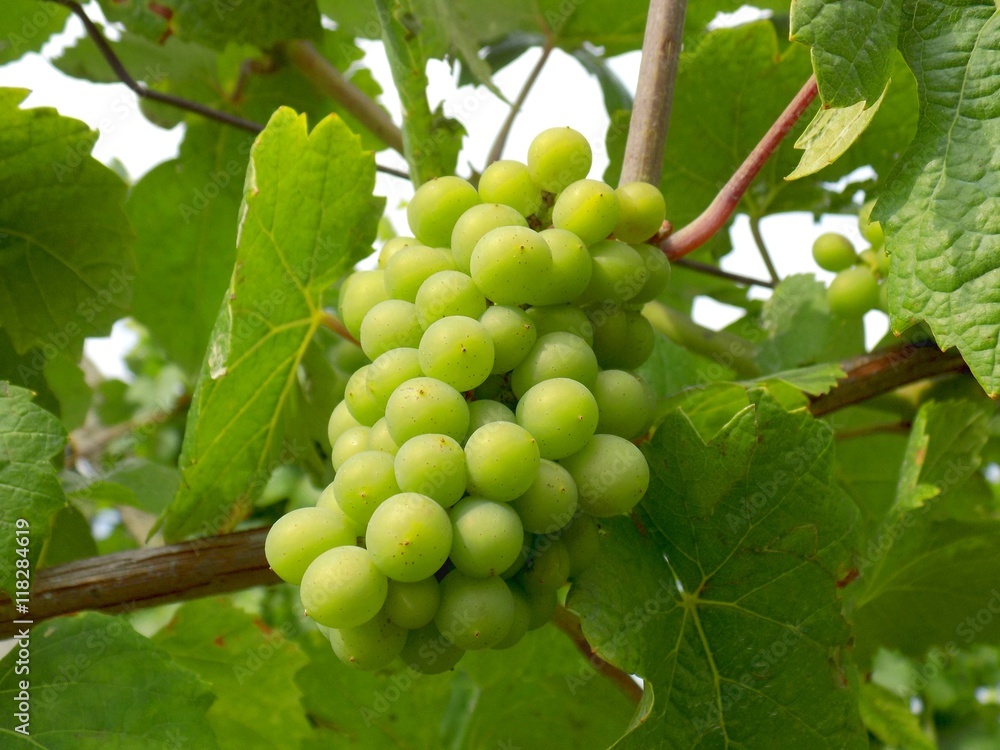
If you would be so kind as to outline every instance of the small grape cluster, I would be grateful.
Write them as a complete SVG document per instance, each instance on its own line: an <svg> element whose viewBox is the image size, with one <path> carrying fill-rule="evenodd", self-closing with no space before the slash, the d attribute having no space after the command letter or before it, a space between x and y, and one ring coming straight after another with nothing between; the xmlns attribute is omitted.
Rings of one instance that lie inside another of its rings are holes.
<svg viewBox="0 0 1000 750"><path fill-rule="evenodd" d="M626 513L645 495L650 467L633 441L649 429L655 409L653 390L633 372L652 353L653 331L638 309L665 289L671 270L661 250L646 243L664 222L664 200L656 186L633 182L616 189L587 177L593 156L585 137L568 127L541 132L530 145L527 162L499 161L486 168L477 187L458 177L442 177L420 186L407 208L412 237L390 239L380 251L377 269L354 272L340 288L339 313L346 330L358 340L368 361L352 374L328 424L335 478L314 506L295 510L275 522L266 540L266 557L277 575L298 586L306 613L325 630L339 659L362 669L380 669L401 655L412 668L429 674L451 669L466 650L509 647L551 618L560 589L598 554L599 518Z"/></svg>
<svg viewBox="0 0 1000 750"><path fill-rule="evenodd" d="M859 215L859 229L872 246L858 253L849 238L839 233L824 233L815 240L812 251L816 262L822 269L837 273L827 290L827 299L832 313L845 317L859 317L873 309L887 309L884 281L888 272L889 260L884 247L884 235L880 224L869 219L875 201L869 201L863 206Z"/></svg>

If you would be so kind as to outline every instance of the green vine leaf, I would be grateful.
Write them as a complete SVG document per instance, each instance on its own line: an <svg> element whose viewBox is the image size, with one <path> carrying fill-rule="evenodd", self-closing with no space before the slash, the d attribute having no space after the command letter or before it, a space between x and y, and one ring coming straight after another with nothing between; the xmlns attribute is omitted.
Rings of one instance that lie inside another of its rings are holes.
<svg viewBox="0 0 1000 750"><path fill-rule="evenodd" d="M69 12L67 8L51 3L40 3L35 0L6 0L0 7L0 29L5 30L0 36L0 64L15 60L26 53L40 50L53 34L63 29Z"/></svg>

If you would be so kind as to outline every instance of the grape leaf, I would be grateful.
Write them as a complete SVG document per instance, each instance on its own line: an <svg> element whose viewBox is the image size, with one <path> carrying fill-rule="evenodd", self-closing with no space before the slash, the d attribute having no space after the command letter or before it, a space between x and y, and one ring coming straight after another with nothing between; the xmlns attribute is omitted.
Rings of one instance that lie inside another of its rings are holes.
<svg viewBox="0 0 1000 750"><path fill-rule="evenodd" d="M918 717L912 712L908 701L875 684L868 683L861 686L859 707L866 727L883 742L890 746L908 748L912 750L937 750L937 746L921 729Z"/></svg>
<svg viewBox="0 0 1000 750"><path fill-rule="evenodd" d="M320 300L329 285L369 252L385 200L373 197L374 155L361 149L359 140L335 114L327 117L308 134L304 117L284 108L278 110L253 146L240 214L236 266L213 333L190 411L180 461L182 484L164 518L164 534L169 540L230 526L243 515L261 492L283 448L285 411L296 383L299 363L324 316Z"/></svg>
<svg viewBox="0 0 1000 750"><path fill-rule="evenodd" d="M61 350L78 345L85 336L107 334L113 322L128 311L135 266L132 252L133 236L122 207L126 188L120 178L89 155L98 134L79 121L61 116L48 107L25 110L17 108L28 92L22 89L0 89L0 194L5 195L0 210L0 320L20 353L38 344Z"/></svg>
<svg viewBox="0 0 1000 750"><path fill-rule="evenodd" d="M67 503L50 459L61 451L66 441L66 432L57 418L32 402L30 391L0 381L0 486L4 499L0 506L0 558L10 562L0 569L0 591L13 592L15 583L15 560L28 560L30 570L34 569L50 531L55 513ZM18 530L28 530L27 545L18 545Z"/></svg>
<svg viewBox="0 0 1000 750"><path fill-rule="evenodd" d="M50 36L63 29L69 10L53 3L40 3L35 0L6 0L0 7L0 33L0 64L15 60L27 53L40 50Z"/></svg>
<svg viewBox="0 0 1000 750"><path fill-rule="evenodd" d="M176 612L170 622L152 638L153 642L171 656L175 664L190 670L211 686L216 699L205 716L215 733L220 750L267 750L278 747L295 747L312 732L300 705L301 694L293 682L295 673L308 662L306 657L291 639L294 629L290 621L277 631L235 607L228 598L215 598L186 603ZM247 706L256 706L266 710L247 711Z"/></svg>
<svg viewBox="0 0 1000 750"><path fill-rule="evenodd" d="M1000 79L994 74L1000 57L1000 14L992 1L964 2L937 0L909 0L904 4L900 48L917 81L921 110L919 128L877 204L873 217L882 223L892 261L888 292L892 325L897 332L925 320L942 348L957 346L976 378L991 396L1000 392L1000 190Z"/></svg>
<svg viewBox="0 0 1000 750"><path fill-rule="evenodd" d="M848 107L862 100L871 106L882 94L889 79L900 21L900 0L793 0L791 7L791 39L809 46L821 97L826 106L835 108Z"/></svg>
<svg viewBox="0 0 1000 750"><path fill-rule="evenodd" d="M806 414L785 412L766 393L750 393L750 403L706 444L682 410L669 414L646 449L653 476L635 522L610 518L600 558L571 589L568 605L580 613L586 636L603 657L646 680L647 693L632 726L615 748L741 747L751 749L868 748L857 710L858 677L851 664L848 622L843 618L836 583L847 570L855 540L857 511L832 482L833 440L829 428Z"/></svg>
<svg viewBox="0 0 1000 750"><path fill-rule="evenodd" d="M37 626L30 633L30 677L15 674L16 648L0 660L0 697L6 706L15 706L21 680L29 681L31 702L29 737L0 726L3 747L15 750L108 750L145 750L149 748L186 747L215 750L218 746L204 714L213 700L205 684L190 671L173 663L165 652L134 631L124 619L96 613L85 613L57 619Z"/></svg>

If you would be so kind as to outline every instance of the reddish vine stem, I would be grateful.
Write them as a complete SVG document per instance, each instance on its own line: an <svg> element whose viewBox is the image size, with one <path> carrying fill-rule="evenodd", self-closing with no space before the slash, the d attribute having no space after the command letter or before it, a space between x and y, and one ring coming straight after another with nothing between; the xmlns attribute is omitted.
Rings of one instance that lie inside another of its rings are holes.
<svg viewBox="0 0 1000 750"><path fill-rule="evenodd" d="M690 223L661 241L660 246L671 261L682 257L701 246L723 227L734 211L748 188L763 166L814 100L817 94L817 81L812 75L705 211Z"/></svg>
<svg viewBox="0 0 1000 750"><path fill-rule="evenodd" d="M360 344L350 333L339 318L329 311L324 311L320 320L320 324L342 338L360 347Z"/></svg>
<svg viewBox="0 0 1000 750"><path fill-rule="evenodd" d="M571 611L560 605L556 610L553 616L553 624L565 633L596 672L608 679L633 703L638 704L642 698L643 689L629 674L607 662L597 654L584 635L579 617Z"/></svg>

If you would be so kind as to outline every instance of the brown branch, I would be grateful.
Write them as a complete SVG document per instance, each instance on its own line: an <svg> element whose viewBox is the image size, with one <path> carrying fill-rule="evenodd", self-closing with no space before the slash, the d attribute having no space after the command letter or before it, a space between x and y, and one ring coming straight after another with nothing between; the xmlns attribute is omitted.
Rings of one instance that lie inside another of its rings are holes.
<svg viewBox="0 0 1000 750"><path fill-rule="evenodd" d="M724 226L741 200L744 194L767 160L776 150L784 138L811 104L817 93L817 84L814 76L808 80L705 211L690 223L661 241L660 246L671 260L682 257L700 247Z"/></svg>
<svg viewBox="0 0 1000 750"><path fill-rule="evenodd" d="M342 338L360 347L360 344L350 333L339 318L331 312L325 310L320 320L320 324Z"/></svg>
<svg viewBox="0 0 1000 750"><path fill-rule="evenodd" d="M625 694L628 699L637 705L640 701L643 691L642 687L628 674L601 658L589 643L583 633L582 626L578 616L561 605L556 608L553 618L553 624L565 633L571 639L578 650L595 670L608 679Z"/></svg>
<svg viewBox="0 0 1000 750"><path fill-rule="evenodd" d="M663 158L675 86L687 0L652 0L649 7L643 43L636 97L631 118L620 180L620 184L642 180L655 185L660 185Z"/></svg>
<svg viewBox="0 0 1000 750"><path fill-rule="evenodd" d="M760 254L770 277L776 286L781 280L767 247L760 229L760 221L758 217L752 217L749 222L751 233Z"/></svg>
<svg viewBox="0 0 1000 750"><path fill-rule="evenodd" d="M549 57L552 50L551 40L547 40L542 50L541 56L527 77L521 89L501 127L497 134L486 161L486 167L500 159L512 126L526 99Z"/></svg>
<svg viewBox="0 0 1000 750"><path fill-rule="evenodd" d="M750 286L755 286L772 289L776 286L775 282L762 280L726 271L710 264L703 263L685 258L678 258L672 263L674 265L702 273L733 281Z"/></svg>

